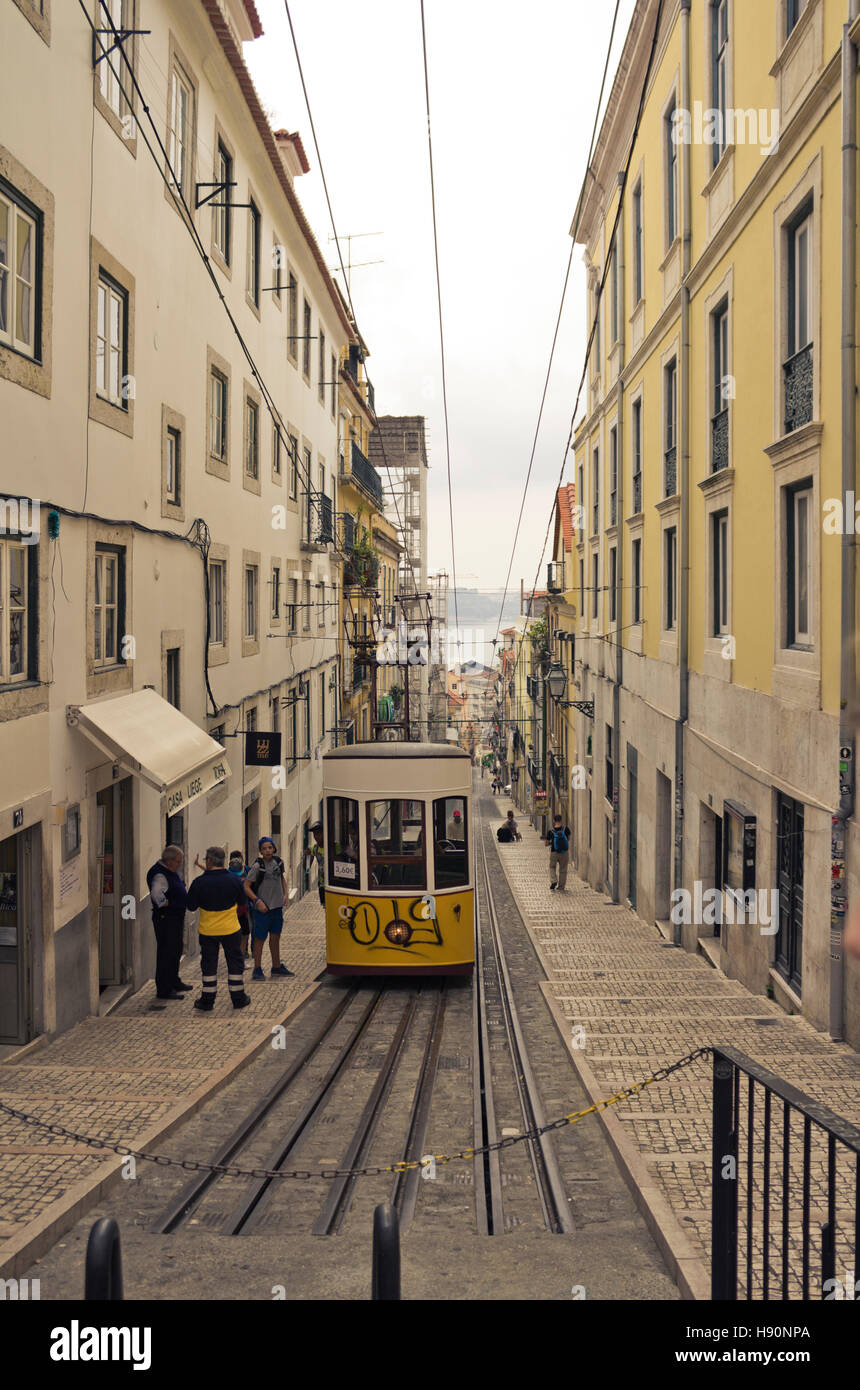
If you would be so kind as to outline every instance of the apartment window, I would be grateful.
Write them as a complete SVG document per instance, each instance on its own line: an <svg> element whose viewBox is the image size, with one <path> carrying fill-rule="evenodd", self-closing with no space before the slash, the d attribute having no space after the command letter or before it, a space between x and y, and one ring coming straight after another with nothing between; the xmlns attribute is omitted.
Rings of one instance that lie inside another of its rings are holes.
<svg viewBox="0 0 860 1390"><path fill-rule="evenodd" d="M605 796L608 801L612 803L615 783L614 778L613 733L612 725L606 724L605 729L606 740L605 769Z"/></svg>
<svg viewBox="0 0 860 1390"><path fill-rule="evenodd" d="M28 679L29 654L29 554L35 547L0 538L0 684Z"/></svg>
<svg viewBox="0 0 860 1390"><path fill-rule="evenodd" d="M666 631L674 631L677 625L677 528L671 527L664 532L664 625Z"/></svg>
<svg viewBox="0 0 860 1390"><path fill-rule="evenodd" d="M599 562L598 555L596 552L592 557L592 619L596 620L598 616L598 584Z"/></svg>
<svg viewBox="0 0 860 1390"><path fill-rule="evenodd" d="M796 26L805 7L806 0L785 0L785 33L786 39L791 34Z"/></svg>
<svg viewBox="0 0 860 1390"><path fill-rule="evenodd" d="M667 247L672 245L678 233L678 149L675 137L675 117L676 109L674 101L664 119L665 173L666 237Z"/></svg>
<svg viewBox="0 0 860 1390"><path fill-rule="evenodd" d="M209 583L210 627L209 640L210 644L223 645L225 640L225 627L224 616L225 612L226 574L226 569L224 561L211 561L209 565Z"/></svg>
<svg viewBox="0 0 860 1390"><path fill-rule="evenodd" d="M632 619L634 624L639 624L642 620L641 581L642 567L642 538L633 539L632 548Z"/></svg>
<svg viewBox="0 0 860 1390"><path fill-rule="evenodd" d="M107 56L101 57L97 68L100 94L105 103L117 117L121 117L129 108L121 89L130 90L131 80L118 46ZM114 29L118 31L133 27L133 20L131 0L99 0L97 28L104 31ZM110 33L102 32L97 37L96 56L112 46L114 41ZM41 15L44 11L42 3L37 0L34 7ZM131 59L132 48L130 43L125 50Z"/></svg>
<svg viewBox="0 0 860 1390"><path fill-rule="evenodd" d="M812 212L809 206L787 229L787 358L784 364L785 414L785 429L788 433L813 419L813 380L814 374L812 308L813 301Z"/></svg>
<svg viewBox="0 0 860 1390"><path fill-rule="evenodd" d="M286 615L287 624L287 628L290 633L295 633L296 629L296 614L298 599L298 582L295 578L288 580L288 599Z"/></svg>
<svg viewBox="0 0 860 1390"><path fill-rule="evenodd" d="M637 515L642 512L642 403L641 398L633 402L631 423L632 493L632 514Z"/></svg>
<svg viewBox="0 0 860 1390"><path fill-rule="evenodd" d="M581 464L578 471L578 488L577 497L578 505L577 514L579 538L581 543L584 537L584 470Z"/></svg>
<svg viewBox="0 0 860 1390"><path fill-rule="evenodd" d="M633 289L634 307L642 299L644 292L644 272L643 261L642 184L640 180L637 184L633 194Z"/></svg>
<svg viewBox="0 0 860 1390"><path fill-rule="evenodd" d="M247 295L254 305L259 307L260 301L260 259L261 237L261 213L254 203L250 200L248 226L248 234L246 268L246 291Z"/></svg>
<svg viewBox="0 0 860 1390"><path fill-rule="evenodd" d="M272 591L271 616L273 620L278 621L280 617L280 566L273 566L272 573L271 587Z"/></svg>
<svg viewBox="0 0 860 1390"><path fill-rule="evenodd" d="M281 454L281 441L279 428L276 423L273 427L272 462L273 475L280 480L282 471Z"/></svg>
<svg viewBox="0 0 860 1390"><path fill-rule="evenodd" d="M232 249L232 214L230 204L232 196L233 168L233 159L220 139L217 148L215 175L215 181L222 186L216 193L214 212L214 244L225 264L230 265Z"/></svg>
<svg viewBox="0 0 860 1390"><path fill-rule="evenodd" d="M592 534L597 534L599 527L599 496L600 486L599 463L599 449L593 450L593 492L592 515Z"/></svg>
<svg viewBox="0 0 860 1390"><path fill-rule="evenodd" d="M181 432L178 428L167 427L165 465L165 486L166 500L175 505L179 505L181 500L181 469L182 465L181 448Z"/></svg>
<svg viewBox="0 0 860 1390"><path fill-rule="evenodd" d="M274 283L272 287L274 300L281 306L283 286L282 257L283 248L276 233L273 232L272 261Z"/></svg>
<svg viewBox="0 0 860 1390"><path fill-rule="evenodd" d="M124 550L97 545L94 561L94 665L105 666L118 664L122 659L120 643L123 621Z"/></svg>
<svg viewBox="0 0 860 1390"><path fill-rule="evenodd" d="M303 480L307 490L312 490L312 454L308 447L303 450L304 476Z"/></svg>
<svg viewBox="0 0 860 1390"><path fill-rule="evenodd" d="M175 60L170 75L169 116L168 143L167 147L169 167L168 174L171 185L187 203L190 195L192 154L193 110L193 89L190 82Z"/></svg>
<svg viewBox="0 0 860 1390"><path fill-rule="evenodd" d="M320 742L324 739L326 732L326 673L324 670L319 677L320 715Z"/></svg>
<svg viewBox="0 0 860 1390"><path fill-rule="evenodd" d="M600 287L598 283L593 290L593 315L594 351L593 372L595 376L599 375L601 364L601 329L600 316L601 302Z"/></svg>
<svg viewBox="0 0 860 1390"><path fill-rule="evenodd" d="M337 367L337 359L334 353L330 355L330 412L333 419L336 413L337 383L338 372Z"/></svg>
<svg viewBox="0 0 860 1390"><path fill-rule="evenodd" d="M245 567L245 608L244 635L246 639L256 640L258 633L257 617L258 609L257 597L258 575L257 566L250 565Z"/></svg>
<svg viewBox="0 0 860 1390"><path fill-rule="evenodd" d="M62 857L63 863L67 863L81 852L81 819L80 804L76 803L66 809L63 825L62 844Z"/></svg>
<svg viewBox="0 0 860 1390"><path fill-rule="evenodd" d="M610 311L611 319L609 327L609 338L610 346L614 346L618 340L619 298L618 255L616 242L614 239L611 252L610 273Z"/></svg>
<svg viewBox="0 0 860 1390"><path fill-rule="evenodd" d="M729 632L728 589L728 513L726 509L712 514L711 522L712 534L712 580L713 586L712 601L712 635L721 636Z"/></svg>
<svg viewBox="0 0 860 1390"><path fill-rule="evenodd" d="M728 60L728 0L711 0L711 41L712 79L711 107L720 113L720 119L717 125L717 137L712 147L712 166L716 167L726 147L727 74Z"/></svg>
<svg viewBox="0 0 860 1390"><path fill-rule="evenodd" d="M617 547L612 547L609 551L609 618L610 624L616 623L617 603Z"/></svg>
<svg viewBox="0 0 860 1390"><path fill-rule="evenodd" d="M297 691L293 689L287 691L285 710L285 761L288 766L294 767L296 762L297 734Z"/></svg>
<svg viewBox="0 0 860 1390"><path fill-rule="evenodd" d="M165 654L165 698L175 709L180 709L180 648L169 648Z"/></svg>
<svg viewBox="0 0 860 1390"><path fill-rule="evenodd" d="M325 374L326 352L326 340L325 333L320 325L318 344L318 372L319 376L318 385L318 393L320 402L325 403Z"/></svg>
<svg viewBox="0 0 860 1390"><path fill-rule="evenodd" d="M297 362L298 350L298 287L297 278L291 270L288 274L288 336L287 347L289 356L293 362Z"/></svg>
<svg viewBox="0 0 860 1390"><path fill-rule="evenodd" d="M303 374L310 382L311 364L311 307L306 298L303 302L303 322L302 365Z"/></svg>
<svg viewBox="0 0 860 1390"><path fill-rule="evenodd" d="M325 624L325 591L324 584L321 583L316 586L317 602L318 628L324 628Z"/></svg>
<svg viewBox="0 0 860 1390"><path fill-rule="evenodd" d="M664 497L671 497L677 492L677 362L674 358L664 367Z"/></svg>
<svg viewBox="0 0 860 1390"><path fill-rule="evenodd" d="M99 273L97 291L96 362L96 389L99 396L121 409L127 409L126 373L127 351L127 313L128 297L126 292L103 271Z"/></svg>
<svg viewBox="0 0 860 1390"><path fill-rule="evenodd" d="M259 406L252 400L246 397L245 408L245 471L248 476L254 479L259 479Z"/></svg>
<svg viewBox="0 0 860 1390"><path fill-rule="evenodd" d="M228 386L226 378L217 370L213 368L210 374L209 413L209 451L212 456L222 461L227 461L228 422Z"/></svg>
<svg viewBox="0 0 860 1390"><path fill-rule="evenodd" d="M725 301L712 315L712 408L711 431L711 470L715 472L729 465L729 414L728 410L729 386L728 376L729 372L728 305Z"/></svg>
<svg viewBox="0 0 860 1390"><path fill-rule="evenodd" d="M311 624L310 613L311 615L311 584L310 580L304 580L304 597L302 626L304 631L309 631Z"/></svg>
<svg viewBox="0 0 860 1390"><path fill-rule="evenodd" d="M38 302L41 291L42 229L41 215L0 179L0 342L32 359L39 355L38 328Z"/></svg>
<svg viewBox="0 0 860 1390"><path fill-rule="evenodd" d="M579 560L579 579L580 601L579 609L581 618L585 616L584 579L584 560Z"/></svg>
<svg viewBox="0 0 860 1390"><path fill-rule="evenodd" d="M253 733L257 731L257 711L256 706L249 706L245 711L245 718L244 723L246 732Z"/></svg>
<svg viewBox="0 0 860 1390"><path fill-rule="evenodd" d="M786 530L787 534L786 583L787 647L809 648L813 647L812 620L812 521L813 499L811 485L807 482L786 490Z"/></svg>
<svg viewBox="0 0 860 1390"><path fill-rule="evenodd" d="M610 512L609 525L613 526L617 524L617 492L618 470L617 441L617 428L613 427L610 431Z"/></svg>

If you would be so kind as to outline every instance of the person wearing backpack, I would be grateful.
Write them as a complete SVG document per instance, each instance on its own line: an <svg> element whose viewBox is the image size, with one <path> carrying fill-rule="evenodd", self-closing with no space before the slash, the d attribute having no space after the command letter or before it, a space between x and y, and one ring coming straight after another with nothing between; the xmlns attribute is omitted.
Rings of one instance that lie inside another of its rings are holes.
<svg viewBox="0 0 860 1390"><path fill-rule="evenodd" d="M570 827L562 824L562 817L556 813L553 818L553 826L546 836L550 851L550 889L565 891L569 857Z"/></svg>

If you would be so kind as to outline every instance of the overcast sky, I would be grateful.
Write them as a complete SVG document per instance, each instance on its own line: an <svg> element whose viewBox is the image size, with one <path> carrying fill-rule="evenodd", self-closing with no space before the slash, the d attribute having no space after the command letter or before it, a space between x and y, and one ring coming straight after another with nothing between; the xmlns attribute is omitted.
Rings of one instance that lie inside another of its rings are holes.
<svg viewBox="0 0 860 1390"><path fill-rule="evenodd" d="M459 586L498 587L504 584L570 246L569 231L584 171L614 5L611 0L425 0L441 282L446 354L457 577ZM291 0L291 10L336 224L347 259L346 234L381 233L352 241L352 261L382 261L353 271L351 288L357 319L372 356L368 364L379 414L424 414L430 451L430 568L452 570L419 0ZM585 342L582 251L577 249L511 582L534 581L564 451ZM312 171L296 181L297 191L331 267L337 260L283 0L256 0L265 35L244 48L258 91L275 124L301 133ZM617 63L635 0L622 0L611 70Z"/></svg>

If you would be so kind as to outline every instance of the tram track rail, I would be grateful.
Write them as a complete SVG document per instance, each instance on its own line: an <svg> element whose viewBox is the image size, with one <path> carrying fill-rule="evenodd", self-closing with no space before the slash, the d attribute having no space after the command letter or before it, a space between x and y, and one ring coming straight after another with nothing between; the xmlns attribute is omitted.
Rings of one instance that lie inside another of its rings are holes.
<svg viewBox="0 0 860 1390"><path fill-rule="evenodd" d="M495 901L487 857L485 816L481 813L474 818L478 826L476 857L486 911L482 910L480 895L476 890L476 949L474 1002L475 1078L475 1147L499 1143L490 1036L499 1026L491 1027L488 1009L486 966L492 970L501 1007L502 1024L515 1081L523 1130L537 1130L545 1124L545 1114L516 1004ZM567 1234L574 1230L567 1193L549 1133L526 1141L544 1226L553 1234ZM475 1165L478 1227L482 1232L493 1235L505 1233L502 1149L476 1156Z"/></svg>

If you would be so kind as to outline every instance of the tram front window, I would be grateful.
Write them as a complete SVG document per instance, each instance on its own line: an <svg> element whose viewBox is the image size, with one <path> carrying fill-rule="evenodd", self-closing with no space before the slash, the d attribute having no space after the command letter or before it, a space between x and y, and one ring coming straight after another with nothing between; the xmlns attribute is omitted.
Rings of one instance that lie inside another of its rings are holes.
<svg viewBox="0 0 860 1390"><path fill-rule="evenodd" d="M434 801L433 806L435 884L436 890L466 886L468 882L468 851L465 797L450 797Z"/></svg>
<svg viewBox="0 0 860 1390"><path fill-rule="evenodd" d="M330 796L327 800L328 823L327 834L329 885L359 888L358 802L348 798Z"/></svg>
<svg viewBox="0 0 860 1390"><path fill-rule="evenodd" d="M367 803L369 887L374 888L422 888L426 886L426 867L423 802L414 800L380 800Z"/></svg>

